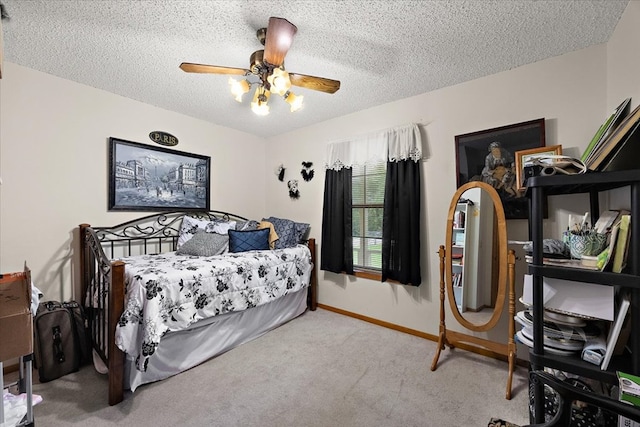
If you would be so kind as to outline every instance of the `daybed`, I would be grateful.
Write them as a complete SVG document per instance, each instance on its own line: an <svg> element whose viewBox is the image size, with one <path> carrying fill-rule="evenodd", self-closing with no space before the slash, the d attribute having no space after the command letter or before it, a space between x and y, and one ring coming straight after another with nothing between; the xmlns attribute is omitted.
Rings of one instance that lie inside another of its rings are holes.
<svg viewBox="0 0 640 427"><path fill-rule="evenodd" d="M276 218L267 218L292 227L286 231L289 241L294 235L298 242L279 248L241 252L217 251L215 256L203 256L199 253L184 254L186 248L197 241L226 233L232 238L232 251L241 251L242 239L258 233L234 230L255 228L257 223L240 216L218 211L202 212L173 212L150 215L111 227L93 227L87 224L80 224L80 263L83 298L93 350L108 368L109 404L114 405L122 401L125 389L135 390L139 385L164 379L197 365L236 346L253 339L316 307L315 240L301 235L307 225Z"/></svg>

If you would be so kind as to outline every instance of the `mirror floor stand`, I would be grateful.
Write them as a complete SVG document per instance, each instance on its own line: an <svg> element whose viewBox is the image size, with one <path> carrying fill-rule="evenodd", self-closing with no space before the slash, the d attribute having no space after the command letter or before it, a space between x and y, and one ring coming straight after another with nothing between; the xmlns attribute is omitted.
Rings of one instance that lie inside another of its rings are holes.
<svg viewBox="0 0 640 427"><path fill-rule="evenodd" d="M440 321L438 347L431 366L431 371L435 371L441 351L447 346L453 348L460 344L469 344L486 349L496 354L506 356L508 361L508 375L506 391L506 399L511 400L512 379L515 367L516 351L516 345L514 340L515 328L515 254L513 250L509 250L507 259L508 265L508 276L507 280L508 288L508 311L509 315L508 328L508 342L505 344L496 342L451 330L447 330L445 321L445 248L442 244L439 249L440 265Z"/></svg>

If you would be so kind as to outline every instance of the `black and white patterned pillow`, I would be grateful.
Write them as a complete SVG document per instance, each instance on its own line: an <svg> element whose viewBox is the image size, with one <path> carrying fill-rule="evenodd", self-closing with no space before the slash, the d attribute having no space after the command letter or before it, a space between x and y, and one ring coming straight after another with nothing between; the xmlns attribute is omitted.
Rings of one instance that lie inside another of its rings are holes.
<svg viewBox="0 0 640 427"><path fill-rule="evenodd" d="M244 222L238 222L236 225L236 230L241 231L252 230L256 230L259 224L259 222L254 220L248 220Z"/></svg>
<svg viewBox="0 0 640 427"><path fill-rule="evenodd" d="M236 221L228 221L217 219L212 221L199 219L188 216L184 216L182 222L177 244L177 248L179 248L194 236L198 230L202 229L210 233L216 233L226 235L229 229L235 229L236 225Z"/></svg>
<svg viewBox="0 0 640 427"><path fill-rule="evenodd" d="M305 239L310 225L306 223L298 223L288 219L273 217L263 218L263 221L267 221L272 223L279 238L275 243L275 249L282 249L296 246L299 243Z"/></svg>
<svg viewBox="0 0 640 427"><path fill-rule="evenodd" d="M228 251L229 245L229 236L216 233L209 233L199 229L192 237L176 250L176 255L210 256L219 255Z"/></svg>

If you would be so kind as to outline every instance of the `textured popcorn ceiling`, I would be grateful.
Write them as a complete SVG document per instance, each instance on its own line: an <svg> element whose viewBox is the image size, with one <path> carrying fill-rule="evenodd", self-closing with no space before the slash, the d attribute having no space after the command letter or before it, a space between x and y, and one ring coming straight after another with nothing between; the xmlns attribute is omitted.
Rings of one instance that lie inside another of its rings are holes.
<svg viewBox="0 0 640 427"><path fill-rule="evenodd" d="M186 115L258 135L269 137L374 106L438 89L608 41L629 0L476 1L376 1L354 0L333 1L261 0L234 1L190 0L117 1L113 0L58 1L2 0L11 19L3 22L5 60ZM297 26L298 32L284 62L288 71L340 80L341 88L335 95L299 88L293 90L305 97L305 108L290 114L287 104L276 95L270 99L271 114L265 117L256 116L249 108L250 97L247 93L241 105L230 94L226 75L187 74L178 68L181 61L247 68L251 53L261 47L255 36L256 29L266 26L270 16L284 17Z"/></svg>

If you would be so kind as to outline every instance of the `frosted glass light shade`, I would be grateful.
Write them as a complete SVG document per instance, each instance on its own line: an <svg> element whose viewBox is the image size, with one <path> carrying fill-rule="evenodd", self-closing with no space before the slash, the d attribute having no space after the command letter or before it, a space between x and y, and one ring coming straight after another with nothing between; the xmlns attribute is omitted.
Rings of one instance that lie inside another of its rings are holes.
<svg viewBox="0 0 640 427"><path fill-rule="evenodd" d="M290 104L290 112L294 112L302 108L303 104L303 96L298 96L291 92L290 93L289 91L287 96L286 94L285 101Z"/></svg>
<svg viewBox="0 0 640 427"><path fill-rule="evenodd" d="M237 102L242 102L242 95L246 93L250 90L250 83L246 80L238 81L230 77L229 79L229 83L231 87L231 91L235 98Z"/></svg>
<svg viewBox="0 0 640 427"><path fill-rule="evenodd" d="M251 109L255 114L263 116L269 114L269 110L270 108L267 103L270 96L270 91L265 90L263 86L259 86L256 90L254 94L253 100L251 104Z"/></svg>
<svg viewBox="0 0 640 427"><path fill-rule="evenodd" d="M267 80L271 86L270 88L271 92L284 96L291 86L288 72L280 68L275 68L272 72L267 78Z"/></svg>

